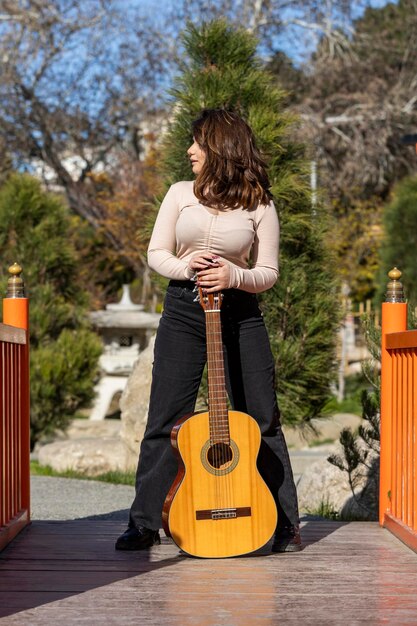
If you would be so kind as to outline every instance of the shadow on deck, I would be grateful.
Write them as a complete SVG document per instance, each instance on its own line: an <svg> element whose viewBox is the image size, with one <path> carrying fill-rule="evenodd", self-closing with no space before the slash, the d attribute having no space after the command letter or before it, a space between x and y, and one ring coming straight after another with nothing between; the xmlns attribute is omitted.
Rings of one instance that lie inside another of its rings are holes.
<svg viewBox="0 0 417 626"><path fill-rule="evenodd" d="M305 547L302 553L258 556L220 560L204 560L184 557L168 538L149 552L127 553L114 551L114 538L125 528L118 521L90 520L35 521L0 556L0 622L11 626L56 624L123 625L135 624L213 626L297 624L416 624L417 606L417 556L377 523L361 522L348 523L324 521L307 521L301 526Z"/></svg>

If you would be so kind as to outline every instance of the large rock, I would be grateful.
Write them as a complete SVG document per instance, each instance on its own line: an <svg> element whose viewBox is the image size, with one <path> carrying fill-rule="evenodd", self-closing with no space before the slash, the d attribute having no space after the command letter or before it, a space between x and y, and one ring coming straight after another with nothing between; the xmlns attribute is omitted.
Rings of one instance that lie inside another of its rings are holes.
<svg viewBox="0 0 417 626"><path fill-rule="evenodd" d="M84 437L79 439L69 439L65 441L57 441L40 447L38 451L38 460L41 465L47 465L60 473L70 469L89 476L95 476L116 470L125 471L129 469L127 462L127 450L120 438L105 437L95 438L97 437L88 438Z"/></svg>
<svg viewBox="0 0 417 626"><path fill-rule="evenodd" d="M355 488L356 499L352 494L348 479L348 474L323 459L312 464L301 477L297 486L298 497L300 510L304 512L317 514L324 509L342 519L349 519L372 520L377 519L378 507L379 460L376 456L370 462L371 468L367 473L363 472L363 476L357 481Z"/></svg>
<svg viewBox="0 0 417 626"><path fill-rule="evenodd" d="M312 428L305 427L284 425L283 430L288 447L295 449L308 449L312 444L317 445L318 442L328 442L338 440L342 428L350 427L354 432L363 421L358 415L345 413L339 413L326 417L311 419L311 424Z"/></svg>
<svg viewBox="0 0 417 626"><path fill-rule="evenodd" d="M94 421L87 419L74 419L66 430L64 439L71 439L90 438L95 437L99 438L106 437L118 438L121 430L121 423L120 419L112 419L108 418L100 421Z"/></svg>
<svg viewBox="0 0 417 626"><path fill-rule="evenodd" d="M120 403L122 427L121 427L120 436L126 447L127 453L127 465L132 468L136 468L140 444L142 440L147 421L150 391L152 378L152 370L154 350L155 335L150 341L146 349L140 354L121 397Z"/></svg>

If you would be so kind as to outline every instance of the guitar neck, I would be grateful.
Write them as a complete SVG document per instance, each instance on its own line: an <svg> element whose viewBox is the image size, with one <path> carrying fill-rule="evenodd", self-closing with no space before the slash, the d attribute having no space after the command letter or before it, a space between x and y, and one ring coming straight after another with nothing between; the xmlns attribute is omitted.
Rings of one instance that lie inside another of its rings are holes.
<svg viewBox="0 0 417 626"><path fill-rule="evenodd" d="M212 443L216 443L220 442L230 444L229 418L228 414L224 367L221 323L220 316L220 311L216 310L207 310L206 316L207 358L208 373L209 407L210 439Z"/></svg>

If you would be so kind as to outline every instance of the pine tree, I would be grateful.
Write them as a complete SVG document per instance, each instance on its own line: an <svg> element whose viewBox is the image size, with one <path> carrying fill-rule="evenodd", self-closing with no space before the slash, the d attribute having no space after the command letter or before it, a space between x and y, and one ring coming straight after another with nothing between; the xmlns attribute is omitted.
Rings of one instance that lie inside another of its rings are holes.
<svg viewBox="0 0 417 626"><path fill-rule="evenodd" d="M93 381L101 348L100 340L89 329L86 315L88 302L87 293L79 288L77 260L71 237L74 224L61 200L57 197L42 191L39 182L28 176L13 174L0 190L0 248L2 252L2 263L0 269L0 293L6 293L7 267L17 260L23 267L30 303L31 446L43 435L49 434L58 428L65 428L73 414L93 398Z"/></svg>
<svg viewBox="0 0 417 626"><path fill-rule="evenodd" d="M386 286L386 272L396 265L402 272L402 280L408 301L413 307L417 306L417 266L416 261L417 239L417 176L404 178L394 189L392 202L384 208L383 218L385 237L381 252L381 266L379 295L382 299Z"/></svg>
<svg viewBox="0 0 417 626"><path fill-rule="evenodd" d="M329 254L326 247L325 212L320 206L312 210L302 147L292 142L290 134L294 120L284 109L285 94L274 86L274 79L264 68L256 53L257 40L244 29L233 29L222 19L198 26L189 25L183 37L186 57L173 90L175 102L173 119L166 137L163 153L163 166L167 184L192 178L186 151L192 142L191 123L203 108L225 108L234 110L246 119L254 131L259 145L268 162L273 194L281 224L280 278L275 287L262 296L262 305L269 330L277 369L277 390L284 421L288 423L306 423L321 414L329 395L329 387L334 375L335 335L338 319L338 308Z"/></svg>

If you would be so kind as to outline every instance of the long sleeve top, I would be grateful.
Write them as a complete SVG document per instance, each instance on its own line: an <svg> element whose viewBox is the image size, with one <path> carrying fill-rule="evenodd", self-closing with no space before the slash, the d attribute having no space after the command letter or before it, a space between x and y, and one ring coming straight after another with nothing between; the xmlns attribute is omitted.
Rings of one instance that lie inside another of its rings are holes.
<svg viewBox="0 0 417 626"><path fill-rule="evenodd" d="M255 210L246 210L242 208L224 211L214 211L199 202L193 191L193 181L182 181L171 186L162 203L155 223L148 250L148 263L151 268L163 276L176 280L192 279L194 272L189 266L190 259L202 252L211 252L230 264L230 277L229 288L237 288L254 294L268 289L276 282L278 275L279 224L276 210L272 201L267 205L259 205Z"/></svg>

